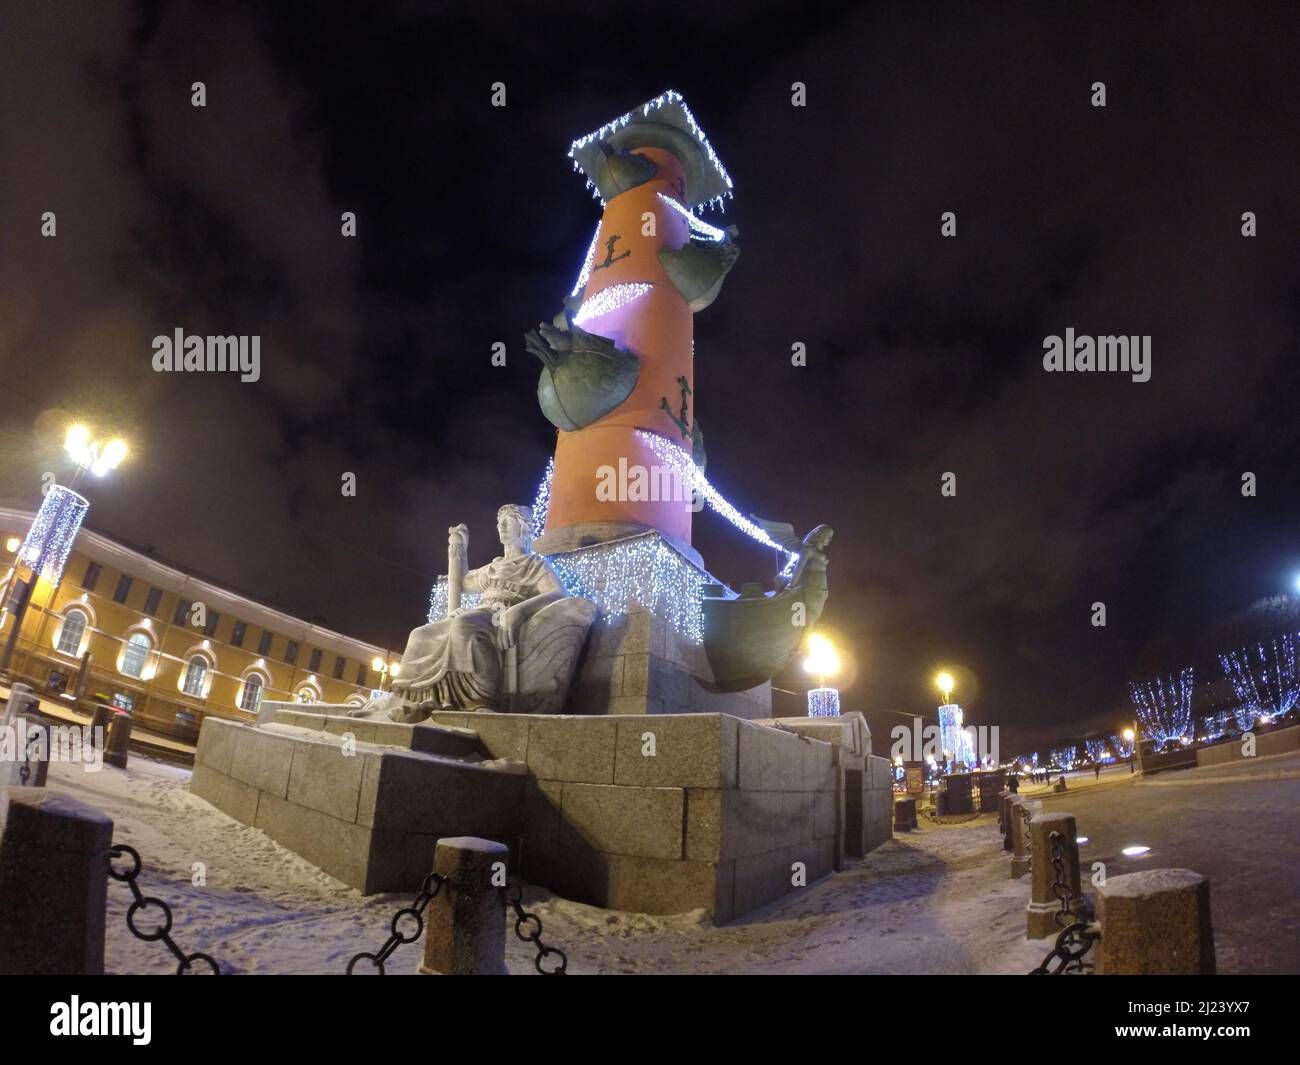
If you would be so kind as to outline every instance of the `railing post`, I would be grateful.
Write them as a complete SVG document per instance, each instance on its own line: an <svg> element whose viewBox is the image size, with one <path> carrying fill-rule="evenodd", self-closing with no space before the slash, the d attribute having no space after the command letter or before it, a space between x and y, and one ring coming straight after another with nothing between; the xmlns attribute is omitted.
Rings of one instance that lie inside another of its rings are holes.
<svg viewBox="0 0 1300 1065"><path fill-rule="evenodd" d="M1031 870L1031 858L1028 820L1041 810L1041 801L1015 797L1007 804L1011 824L1013 852L1010 869L1011 879L1018 879Z"/></svg>
<svg viewBox="0 0 1300 1065"><path fill-rule="evenodd" d="M1061 899L1053 888L1060 878L1071 893L1070 912L1078 919L1085 917L1085 903L1082 897L1076 835L1076 819L1070 813L1054 813L1034 815L1029 825L1032 835L1032 877L1031 898L1027 908L1027 939L1040 939L1060 933L1064 925L1056 920L1061 910ZM1053 832L1059 835L1054 849L1052 838ZM1062 868L1057 869L1057 855Z"/></svg>
<svg viewBox="0 0 1300 1065"><path fill-rule="evenodd" d="M1103 930L1095 970L1097 974L1125 975L1214 975L1216 964L1210 906L1209 881L1203 876L1187 869L1153 869L1108 878L1098 891L1098 916Z"/></svg>
<svg viewBox="0 0 1300 1065"><path fill-rule="evenodd" d="M438 840L435 848L434 872L446 878L438 895L429 906L424 957L418 972L427 975L492 975L505 973L505 903L499 887L509 859L509 849L502 844L474 837L453 837Z"/></svg>
<svg viewBox="0 0 1300 1065"><path fill-rule="evenodd" d="M108 868L105 856L112 842L113 822L103 813L75 799L32 787L15 787L0 793L0 938L0 975L98 975L103 973Z"/></svg>

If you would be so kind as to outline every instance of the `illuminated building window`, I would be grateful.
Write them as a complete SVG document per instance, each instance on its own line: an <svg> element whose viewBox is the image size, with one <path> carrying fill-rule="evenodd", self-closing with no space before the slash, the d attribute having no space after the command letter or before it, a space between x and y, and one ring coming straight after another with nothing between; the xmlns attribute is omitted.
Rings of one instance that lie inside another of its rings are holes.
<svg viewBox="0 0 1300 1065"><path fill-rule="evenodd" d="M264 631L259 641L258 650L258 654L264 656L269 654L271 648L273 635L268 631Z"/></svg>
<svg viewBox="0 0 1300 1065"><path fill-rule="evenodd" d="M230 641L232 647L241 648L245 637L246 630L246 626L244 622L236 620L233 626Z"/></svg>
<svg viewBox="0 0 1300 1065"><path fill-rule="evenodd" d="M112 598L115 603L121 604L125 604L133 583L133 578L124 574L119 576L119 578Z"/></svg>
<svg viewBox="0 0 1300 1065"><path fill-rule="evenodd" d="M292 665L296 664L299 651L299 643L293 640L289 640L286 646L284 660L287 664Z"/></svg>
<svg viewBox="0 0 1300 1065"><path fill-rule="evenodd" d="M88 619L88 615L84 610L74 607L68 609L65 614L56 645L57 650L68 655L79 655Z"/></svg>
<svg viewBox="0 0 1300 1065"><path fill-rule="evenodd" d="M193 606L192 601L182 598L178 601L176 609L173 615L172 624L180 626L185 624L191 607Z"/></svg>
<svg viewBox="0 0 1300 1065"><path fill-rule="evenodd" d="M263 688L262 678L257 673L251 673L244 680L239 702L239 708L251 713L257 712Z"/></svg>
<svg viewBox="0 0 1300 1065"><path fill-rule="evenodd" d="M195 655L190 660L186 672L182 688L185 694L198 698L203 698L205 693L205 686L210 665L202 655Z"/></svg>
<svg viewBox="0 0 1300 1065"><path fill-rule="evenodd" d="M203 629L204 635L209 637L213 636L221 617L220 613L216 611L209 611L207 617L207 621Z"/></svg>
<svg viewBox="0 0 1300 1065"><path fill-rule="evenodd" d="M341 656L337 656L333 672L333 679L341 679L347 664L347 660Z"/></svg>
<svg viewBox="0 0 1300 1065"><path fill-rule="evenodd" d="M317 648L312 650L309 662L309 671L313 673L319 673L323 654L321 649Z"/></svg>
<svg viewBox="0 0 1300 1065"><path fill-rule="evenodd" d="M124 650L121 666L121 672L130 677L138 678L142 676L147 657L152 647L152 643L146 634L136 632L129 637Z"/></svg>
<svg viewBox="0 0 1300 1065"><path fill-rule="evenodd" d="M367 667L365 663L362 662L358 664L356 679L356 684L360 687L366 687L368 683Z"/></svg>
<svg viewBox="0 0 1300 1065"><path fill-rule="evenodd" d="M156 616L160 603L162 595L162 590L156 587L150 587L145 600L143 611L147 616Z"/></svg>
<svg viewBox="0 0 1300 1065"><path fill-rule="evenodd" d="M95 562L89 562L81 583L82 588L88 591L93 591L102 572L102 566Z"/></svg>

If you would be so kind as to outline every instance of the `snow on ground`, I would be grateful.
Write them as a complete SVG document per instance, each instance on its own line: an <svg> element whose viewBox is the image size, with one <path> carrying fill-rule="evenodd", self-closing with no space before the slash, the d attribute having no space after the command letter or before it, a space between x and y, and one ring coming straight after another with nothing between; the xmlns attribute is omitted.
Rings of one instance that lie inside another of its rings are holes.
<svg viewBox="0 0 1300 1065"><path fill-rule="evenodd" d="M1042 959L1047 945L1023 940L1029 877L1013 882L992 815L956 826L922 824L841 872L731 924L716 928L702 912L659 917L600 910L529 888L524 903L542 918L545 941L567 950L571 973L1025 973ZM351 954L381 948L395 910L411 901L408 895L361 896L251 828L241 825L188 792L189 771L133 755L130 770L89 773L66 763L51 766L50 786L102 809L115 820L115 841L135 846L144 859L141 888L170 902L176 915L173 936L183 950L209 952L233 973L342 973ZM1186 865L1211 876L1221 971L1295 970L1296 891L1279 897L1277 875L1284 855L1258 866L1236 852L1215 862L1229 836L1248 850L1261 847L1272 831L1290 831L1286 847L1295 850L1295 783L1272 775L1294 765L1261 759L1260 780L1234 766L1242 787L1207 779L1205 788L1161 786L1171 773L1143 783L1116 772L1048 800L1048 807L1077 813L1080 834L1091 837L1083 857L1106 856L1111 875L1142 866L1124 864L1114 851L1137 836L1156 849L1146 867ZM123 922L129 895L125 885L110 881L106 966L112 972L164 973L174 968L165 947L131 938ZM513 973L533 973L531 948L507 934L507 964ZM390 962L390 973L413 973L423 947L400 946ZM1228 897L1246 897L1268 902L1265 912L1242 914ZM1287 825L1264 824L1250 814L1260 802ZM195 862L205 863L206 887L192 884ZM1193 773L1223 778L1224 766L1181 774L1190 784Z"/></svg>

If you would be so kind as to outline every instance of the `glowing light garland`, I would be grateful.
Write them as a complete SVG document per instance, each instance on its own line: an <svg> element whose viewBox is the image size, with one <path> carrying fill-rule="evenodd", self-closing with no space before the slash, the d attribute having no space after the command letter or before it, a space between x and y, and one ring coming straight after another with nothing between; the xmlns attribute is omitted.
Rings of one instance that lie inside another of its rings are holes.
<svg viewBox="0 0 1300 1065"><path fill-rule="evenodd" d="M600 223L598 223L595 230L581 270L574 287L570 293L570 297L578 295L586 286L593 266L598 244L598 240L600 232Z"/></svg>
<svg viewBox="0 0 1300 1065"><path fill-rule="evenodd" d="M638 438L648 446L659 460L671 466L683 483L699 493L713 510L742 532L756 541L785 555L787 560L782 572L783 576L790 577L799 555L777 543L756 523L746 518L715 489L683 449L660 435L638 429Z"/></svg>
<svg viewBox="0 0 1300 1065"><path fill-rule="evenodd" d="M1130 694L1139 721L1146 735L1163 745L1174 742L1181 742L1192 735L1191 699L1193 688L1193 668L1187 667L1180 672L1177 677L1159 678L1145 684L1130 683Z"/></svg>
<svg viewBox="0 0 1300 1065"><path fill-rule="evenodd" d="M1085 740L1084 745L1090 760L1095 763L1107 760L1111 757L1105 740Z"/></svg>
<svg viewBox="0 0 1300 1065"><path fill-rule="evenodd" d="M727 187L726 198L732 195L733 183L724 166L680 94L674 90L668 90L658 97L608 123L573 142L568 153L575 170L581 172L582 168L576 157L582 149L593 143L603 142L631 122L639 112L642 117L649 117L652 112L662 108L677 106L692 135L700 145L718 175ZM586 183L593 196L605 204L593 182L589 177ZM720 208L724 205L724 197L720 195L707 202Z"/></svg>
<svg viewBox="0 0 1300 1065"><path fill-rule="evenodd" d="M548 459L543 478L536 492L533 507L533 539L539 538L544 532L546 519L549 507L549 499L554 473L554 460L553 456Z"/></svg>
<svg viewBox="0 0 1300 1065"><path fill-rule="evenodd" d="M682 636L697 644L703 640L703 587L716 582L681 556L653 532L548 557L569 593L591 599L599 608L602 619L608 623L638 605L667 619Z"/></svg>
<svg viewBox="0 0 1300 1065"><path fill-rule="evenodd" d="M1202 718L1202 722L1206 739L1212 741L1219 739L1226 733L1230 716L1228 710L1219 710Z"/></svg>
<svg viewBox="0 0 1300 1065"><path fill-rule="evenodd" d="M955 703L942 705L938 709L940 725L940 741L942 750L952 763L960 763L969 767L977 764L971 745L970 736L963 727L964 713L960 705Z"/></svg>
<svg viewBox="0 0 1300 1065"><path fill-rule="evenodd" d="M726 236L725 231L702 220L681 203L663 192L656 193L660 199L687 220L691 231L716 242L722 242ZM595 244L589 255L594 255Z"/></svg>
<svg viewBox="0 0 1300 1065"><path fill-rule="evenodd" d="M1068 771L1073 770L1078 759L1078 745L1070 745L1062 748L1052 749L1050 753L1050 760L1052 765L1060 767Z"/></svg>
<svg viewBox="0 0 1300 1065"><path fill-rule="evenodd" d="M580 325L586 321L610 313L643 296L653 288L653 284L641 282L630 282L611 285L601 290L585 300L573 318L574 324Z"/></svg>
<svg viewBox="0 0 1300 1065"><path fill-rule="evenodd" d="M1134 751L1134 747L1135 741L1126 740L1122 735L1115 734L1110 737L1110 744L1120 759L1126 759L1131 757Z"/></svg>
<svg viewBox="0 0 1300 1065"><path fill-rule="evenodd" d="M51 583L58 583L89 505L85 498L68 488L56 484L49 488L18 553L18 558Z"/></svg>
<svg viewBox="0 0 1300 1065"><path fill-rule="evenodd" d="M808 708L808 717L833 717L841 715L839 692L836 688L823 688L810 689L807 696Z"/></svg>
<svg viewBox="0 0 1300 1065"><path fill-rule="evenodd" d="M1251 649L1244 649L1220 655L1220 663L1232 686L1238 702L1234 715L1238 727L1243 731L1251 729L1259 717L1271 718L1291 713L1300 698L1300 680L1297 676L1295 635L1285 634L1267 645L1262 643Z"/></svg>

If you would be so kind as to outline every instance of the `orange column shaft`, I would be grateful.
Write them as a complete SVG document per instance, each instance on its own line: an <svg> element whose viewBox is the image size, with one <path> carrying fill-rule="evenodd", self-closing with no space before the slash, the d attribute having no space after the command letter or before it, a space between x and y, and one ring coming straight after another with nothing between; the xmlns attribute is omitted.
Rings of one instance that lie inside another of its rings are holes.
<svg viewBox="0 0 1300 1065"><path fill-rule="evenodd" d="M585 304L618 285L651 285L645 293L579 323L584 330L606 337L640 357L638 384L624 404L591 425L575 432L559 431L546 525L547 532L586 522L634 522L660 530L689 544L691 533L689 499L600 499L596 490L607 470L643 468L654 482L659 460L635 435L640 428L662 435L690 453L691 445L662 403L666 397L673 414L680 416L683 378L689 390L687 422L694 423L693 314L660 265L656 252L663 247L679 247L689 239L688 222L659 198L659 192L688 204L684 170L674 155L662 149L636 149L659 168L653 179L608 200L602 217L592 269L583 294ZM654 215L654 234L645 235L647 214Z"/></svg>

